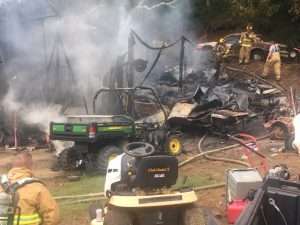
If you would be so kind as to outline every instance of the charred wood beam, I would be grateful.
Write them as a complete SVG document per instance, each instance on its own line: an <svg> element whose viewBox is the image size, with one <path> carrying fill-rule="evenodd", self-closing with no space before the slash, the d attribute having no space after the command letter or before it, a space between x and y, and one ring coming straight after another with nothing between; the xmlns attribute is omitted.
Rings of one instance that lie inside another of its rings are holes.
<svg viewBox="0 0 300 225"><path fill-rule="evenodd" d="M127 79L128 87L133 87L134 85L134 49L135 41L133 32L130 32L130 35L128 41L128 64L127 75ZM132 98L133 100L132 92L128 97L127 111L129 112L131 116L134 114L133 110Z"/></svg>
<svg viewBox="0 0 300 225"><path fill-rule="evenodd" d="M182 81L183 81L183 77L184 73L183 75L184 69L183 71L184 61L184 48L185 40L186 40L183 36L181 39L181 45L180 56L179 71L179 88L182 93L183 86Z"/></svg>

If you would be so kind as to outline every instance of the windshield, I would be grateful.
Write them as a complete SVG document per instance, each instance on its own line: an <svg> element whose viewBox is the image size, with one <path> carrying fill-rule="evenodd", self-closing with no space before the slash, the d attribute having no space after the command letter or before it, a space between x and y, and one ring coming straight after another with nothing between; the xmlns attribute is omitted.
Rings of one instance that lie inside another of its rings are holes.
<svg viewBox="0 0 300 225"><path fill-rule="evenodd" d="M235 34L233 35L229 35L224 37L224 40L226 44L233 44L238 42L240 38L240 35L239 34Z"/></svg>

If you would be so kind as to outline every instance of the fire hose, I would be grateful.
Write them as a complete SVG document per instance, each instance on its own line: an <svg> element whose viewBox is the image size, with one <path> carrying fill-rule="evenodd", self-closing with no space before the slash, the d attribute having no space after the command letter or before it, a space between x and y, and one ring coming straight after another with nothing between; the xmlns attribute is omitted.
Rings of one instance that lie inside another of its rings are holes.
<svg viewBox="0 0 300 225"><path fill-rule="evenodd" d="M59 205L66 205L82 203L86 203L100 201L106 201L107 199L103 194L105 193L101 192L99 193L97 193L84 195L66 196L54 197L55 200L60 200L60 201L68 199L76 199L78 200L75 200L63 202L60 202ZM214 184L205 186L195 187L192 189L196 192L199 192L205 190L220 188L224 187L225 185L225 183L217 183L219 184ZM82 199L78 199L79 198L83 198Z"/></svg>
<svg viewBox="0 0 300 225"><path fill-rule="evenodd" d="M181 167L186 164L200 157L210 154L212 154L227 150L237 147L241 146L239 145L241 144L236 144L232 145L216 149L208 151L203 152L195 155L179 163L179 167ZM257 140L261 140L267 138L268 136L269 135L264 135L266 136L263 136L257 139Z"/></svg>
<svg viewBox="0 0 300 225"><path fill-rule="evenodd" d="M226 158L222 158L210 156L207 154L203 156L205 157L204 158L211 160L218 161L222 161L232 163L243 165L244 166L249 167L251 166L247 163L239 160L235 160ZM203 153L201 146L205 138L207 137L207 132L200 140L198 144L198 149L200 153Z"/></svg>
<svg viewBox="0 0 300 225"><path fill-rule="evenodd" d="M238 138L235 137L231 135L228 135L228 138L231 140L233 140L249 150L254 153L260 157L269 161L277 167L279 167L283 169L283 170L287 170L291 175L294 175L298 177L298 175L296 173L289 170L288 171L286 167L285 167L280 164L279 164L270 158L257 151L251 147L246 144Z"/></svg>

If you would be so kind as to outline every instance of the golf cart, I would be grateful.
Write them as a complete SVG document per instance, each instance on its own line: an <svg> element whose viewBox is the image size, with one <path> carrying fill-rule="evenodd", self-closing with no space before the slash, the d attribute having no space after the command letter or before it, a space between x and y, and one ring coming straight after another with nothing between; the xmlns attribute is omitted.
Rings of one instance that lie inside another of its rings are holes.
<svg viewBox="0 0 300 225"><path fill-rule="evenodd" d="M178 162L176 157L165 155L155 155L155 149L151 144L143 142L135 142L125 145L124 150L124 154L118 156L109 162L106 178L104 193L108 200L100 216L95 214L91 224L94 225L155 225L159 224L166 225L201 225L208 224L203 210L196 206L197 197L194 191L190 188L182 188L175 191L170 188L176 183L178 176ZM213 225L218 223L209 223ZM214 221L210 218L210 222Z"/></svg>

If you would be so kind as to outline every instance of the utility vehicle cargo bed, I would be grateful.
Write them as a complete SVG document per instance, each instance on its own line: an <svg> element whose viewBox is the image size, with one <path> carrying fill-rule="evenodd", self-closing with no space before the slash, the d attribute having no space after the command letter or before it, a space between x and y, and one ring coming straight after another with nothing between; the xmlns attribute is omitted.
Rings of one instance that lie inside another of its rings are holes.
<svg viewBox="0 0 300 225"><path fill-rule="evenodd" d="M50 122L50 139L53 140L81 141L84 142L94 142L98 140L106 139L123 138L127 138L132 135L133 131L133 125L131 121L128 117L124 116L109 116L87 115L82 116L68 116L68 123L58 123Z"/></svg>

